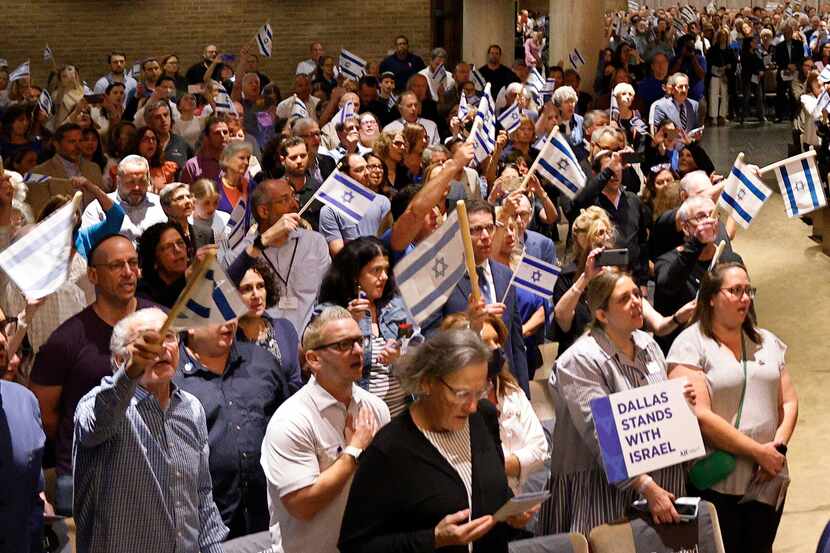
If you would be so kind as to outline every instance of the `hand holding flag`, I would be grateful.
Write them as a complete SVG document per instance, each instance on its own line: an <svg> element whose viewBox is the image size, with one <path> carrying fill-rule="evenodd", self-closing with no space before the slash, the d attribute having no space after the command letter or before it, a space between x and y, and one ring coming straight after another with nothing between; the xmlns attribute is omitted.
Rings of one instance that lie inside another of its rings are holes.
<svg viewBox="0 0 830 553"><path fill-rule="evenodd" d="M760 179L743 161L743 153L739 153L731 172L726 180L717 205L727 213L739 224L746 229L771 195L771 191Z"/></svg>

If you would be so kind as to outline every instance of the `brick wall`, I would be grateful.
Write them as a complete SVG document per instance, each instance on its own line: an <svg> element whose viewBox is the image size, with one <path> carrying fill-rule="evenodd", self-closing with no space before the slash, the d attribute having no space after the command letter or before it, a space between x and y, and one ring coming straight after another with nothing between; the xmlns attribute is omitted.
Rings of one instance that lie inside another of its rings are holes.
<svg viewBox="0 0 830 553"><path fill-rule="evenodd" d="M0 0L2 19L0 38L0 57L7 59L12 67L30 58L35 82L42 85L49 69L41 58L45 43L51 46L59 63L76 62L83 77L91 86L98 77L107 71L106 56L113 47L126 50L129 64L143 57L175 53L180 57L181 71L198 61L205 43L216 43L220 51L236 53L269 18L274 31L274 56L260 61L260 69L277 82L284 92L290 88L297 62L307 58L311 40L321 40L329 55L337 55L341 46L368 60L380 60L392 46L396 35L402 33L408 35L412 50L424 57L430 48L430 0L221 0L98 0L34 0L18 1Z"/></svg>

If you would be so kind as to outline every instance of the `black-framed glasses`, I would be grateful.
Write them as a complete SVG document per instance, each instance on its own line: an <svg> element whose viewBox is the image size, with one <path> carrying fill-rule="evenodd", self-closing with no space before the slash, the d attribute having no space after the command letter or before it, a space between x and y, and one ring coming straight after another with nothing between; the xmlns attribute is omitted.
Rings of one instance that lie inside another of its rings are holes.
<svg viewBox="0 0 830 553"><path fill-rule="evenodd" d="M341 353L351 352L354 348L356 344L360 344L362 346L364 338L362 335L358 337L351 337L325 344L312 348L313 350L326 349L334 349Z"/></svg>
<svg viewBox="0 0 830 553"><path fill-rule="evenodd" d="M739 286L741 285L727 288L721 288L720 291L727 291L733 298L737 299L741 299L744 295L748 296L750 300L754 300L757 292L757 290L755 287L747 286Z"/></svg>
<svg viewBox="0 0 830 553"><path fill-rule="evenodd" d="M437 379L452 393L455 400L459 403L467 403L472 400L478 401L487 397L489 387L482 390L475 391L475 390L458 389L451 386L442 378Z"/></svg>

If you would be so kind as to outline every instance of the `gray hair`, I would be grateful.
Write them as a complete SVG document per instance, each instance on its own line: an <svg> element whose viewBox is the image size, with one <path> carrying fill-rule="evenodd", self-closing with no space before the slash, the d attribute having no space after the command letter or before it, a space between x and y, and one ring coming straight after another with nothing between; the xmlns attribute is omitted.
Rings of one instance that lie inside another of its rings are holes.
<svg viewBox="0 0 830 553"><path fill-rule="evenodd" d="M243 141L231 141L225 147L222 152L219 162L220 166L224 168L226 165L226 161L240 152L244 151L251 155L253 151L250 143Z"/></svg>
<svg viewBox="0 0 830 553"><path fill-rule="evenodd" d="M160 309L156 307L139 309L120 320L114 327L110 342L111 359L114 371L125 363L129 344L137 336L136 328L140 325L149 325L155 322L159 322L159 329L166 318L166 314ZM119 356L122 360L120 366L116 359Z"/></svg>
<svg viewBox="0 0 830 553"><path fill-rule="evenodd" d="M410 350L407 354L396 361L393 366L393 372L406 392L413 394L419 393L422 383L429 379L440 379L473 363L486 363L492 354L476 332L468 329L439 331L422 344Z"/></svg>
<svg viewBox="0 0 830 553"><path fill-rule="evenodd" d="M578 96L576 92L572 87L568 86L563 86L555 90L552 99L554 103L557 107L568 101L578 101Z"/></svg>
<svg viewBox="0 0 830 553"><path fill-rule="evenodd" d="M433 60L440 57L445 59L446 61L447 57L447 51L443 48L439 47L435 47L431 52L431 57Z"/></svg>
<svg viewBox="0 0 830 553"><path fill-rule="evenodd" d="M332 305L324 308L308 325L303 333L302 340L302 346L305 351L309 351L319 347L325 343L325 337L322 332L327 323L345 319L353 320L351 313L346 309L337 305Z"/></svg>
<svg viewBox="0 0 830 553"><path fill-rule="evenodd" d="M616 128L609 125L605 125L594 130L591 136L591 144L597 144L601 139L607 135L612 135L615 140L619 139L620 130Z"/></svg>
<svg viewBox="0 0 830 553"><path fill-rule="evenodd" d="M624 92L629 92L633 95L635 93L634 89L632 85L626 82L621 82L616 85L613 90L612 95L615 97Z"/></svg>
<svg viewBox="0 0 830 553"><path fill-rule="evenodd" d="M425 148L422 153L422 163L425 167L432 163L432 159L435 153L442 152L446 154L448 159L451 157L450 151L447 147L441 144L433 144L435 145L430 145Z"/></svg>
<svg viewBox="0 0 830 553"><path fill-rule="evenodd" d="M315 125L319 125L318 122L311 118L298 118L294 123L292 127L292 136L298 136L305 133L308 129Z"/></svg>
<svg viewBox="0 0 830 553"><path fill-rule="evenodd" d="M117 180L120 184L121 179L126 172L131 168L139 168L144 171L147 177L148 186L150 182L149 164L147 159L138 155L133 154L125 156L119 163L117 170Z"/></svg>
<svg viewBox="0 0 830 553"><path fill-rule="evenodd" d="M693 196L686 199L681 205L678 210L678 217L682 223L688 222L690 218L694 216L695 212L700 210L704 210L710 213L712 212L715 206L714 202L708 197L704 196Z"/></svg>
<svg viewBox="0 0 830 553"><path fill-rule="evenodd" d="M693 196L689 193L693 187L701 185L709 186L711 185L711 181L705 171L701 170L696 170L688 173L680 180L680 191L689 197Z"/></svg>
<svg viewBox="0 0 830 553"><path fill-rule="evenodd" d="M597 119L601 117L607 120L609 119L607 110L591 110L586 113L583 118L583 130L586 131L595 125Z"/></svg>
<svg viewBox="0 0 830 553"><path fill-rule="evenodd" d="M168 207L171 203L173 193L178 189L183 188L189 191L189 187L186 183L178 182L173 182L165 185L159 193L160 204L164 207Z"/></svg>
<svg viewBox="0 0 830 553"><path fill-rule="evenodd" d="M667 81L667 85L671 86L675 86L681 78L689 82L688 76L684 73L680 72L676 72L668 77Z"/></svg>

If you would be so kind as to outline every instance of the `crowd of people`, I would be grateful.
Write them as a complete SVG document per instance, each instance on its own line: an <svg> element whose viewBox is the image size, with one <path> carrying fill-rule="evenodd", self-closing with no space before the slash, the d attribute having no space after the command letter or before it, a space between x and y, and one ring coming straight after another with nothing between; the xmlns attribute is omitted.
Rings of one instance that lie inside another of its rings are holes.
<svg viewBox="0 0 830 553"><path fill-rule="evenodd" d="M600 51L593 91L582 90L578 69L547 64L544 18L518 14L523 51L510 61L494 43L483 66L452 60L440 46L425 61L398 35L387 58L367 62L363 76L352 80L317 41L299 64L290 91L283 91L259 69L259 54L247 48L232 56L209 44L199 61L182 73L177 55L145 58L133 73L122 50L111 51L106 68L57 67L46 83L0 66L0 250L83 192L68 280L45 298L27 298L5 274L0 275L1 396L6 438L0 446L2 500L0 551L43 551L55 546L43 514L72 517L77 552L240 551L246 542L291 552L507 551L509 542L535 535L581 532L620 518L637 498L645 499L655 524L677 523L676 497L699 496L715 504L727 553L772 551L787 484L786 447L796 426L798 402L785 362L786 345L756 321L750 270L731 246L739 227L714 211L724 180L700 142L701 126L744 120L752 96L764 121L766 92L775 91L775 118L793 120L794 146L826 149L826 113L815 107L828 82L820 71L830 60L827 12L774 9L641 10L606 14L607 47ZM590 400L673 378L684 378L709 455L732 457L735 469L713 476L710 463L676 465L609 485L599 452ZM466 273L430 319L418 325L398 289L394 267L434 233L464 199L481 297L477 301ZM193 265L214 252L247 306L247 313L233 322L160 334L168 311L183 291ZM530 172L540 141L555 129L566 139L588 179L574 196ZM482 92L476 73L488 83L498 111L520 107L520 123L510 132L499 129L492 154L476 163L470 136ZM314 197L337 170L376 194L358 224ZM561 268L553 295L545 298L511 286L511 275L525 253ZM548 370L556 422L548 433L530 405L530 384L538 369ZM497 522L492 513L535 482L552 494L542 506ZM556 82L549 99L537 96L527 81L533 69ZM543 367L542 345L559 344L554 367ZM625 259L605 265L602 252L624 248ZM232 241L238 211L244 214L244 236ZM777 484L778 495L755 493L759 482Z"/></svg>

